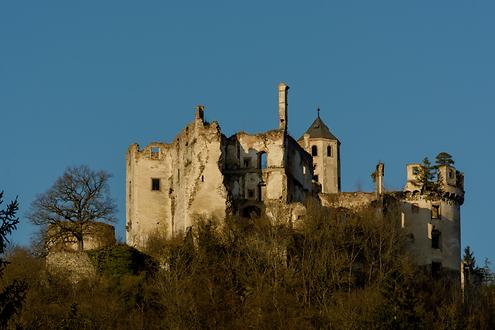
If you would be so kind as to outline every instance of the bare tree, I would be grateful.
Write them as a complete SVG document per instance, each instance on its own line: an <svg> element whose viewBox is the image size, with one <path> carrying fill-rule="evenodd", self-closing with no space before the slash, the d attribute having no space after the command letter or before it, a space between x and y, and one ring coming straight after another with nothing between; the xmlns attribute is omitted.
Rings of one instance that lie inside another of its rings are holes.
<svg viewBox="0 0 495 330"><path fill-rule="evenodd" d="M38 195L31 205L28 217L32 223L42 226L46 231L45 239L47 244L60 241L66 242L76 239L79 251L83 250L84 235L90 234L95 222L115 222L116 206L109 193L108 182L110 174L104 171L93 171L88 166L68 167L62 176L56 180L52 187L42 194Z"/></svg>

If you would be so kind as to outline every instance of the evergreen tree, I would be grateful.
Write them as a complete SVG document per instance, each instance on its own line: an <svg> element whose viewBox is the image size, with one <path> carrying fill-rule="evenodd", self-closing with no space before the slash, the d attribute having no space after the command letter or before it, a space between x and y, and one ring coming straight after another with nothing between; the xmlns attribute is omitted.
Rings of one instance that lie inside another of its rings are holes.
<svg viewBox="0 0 495 330"><path fill-rule="evenodd" d="M436 169L435 165L434 167L426 156L422 163L419 167L417 177L417 181L422 187L422 191L430 191L438 189L438 184L434 181L437 175Z"/></svg>
<svg viewBox="0 0 495 330"><path fill-rule="evenodd" d="M437 167L443 165L452 165L455 163L450 154L445 152L440 152L436 157L436 165Z"/></svg>
<svg viewBox="0 0 495 330"><path fill-rule="evenodd" d="M26 284L23 281L15 280L13 282L5 286L0 292L0 329L6 328L10 319L19 312L25 297L27 288ZM7 205L6 209L0 209L0 256L4 253L8 243L9 243L7 236L14 230L19 222L19 218L16 215L19 205L17 199ZM3 276L4 268L9 263L0 257L0 280ZM0 194L0 206L3 202L3 190Z"/></svg>
<svg viewBox="0 0 495 330"><path fill-rule="evenodd" d="M464 263L468 268L471 272L475 270L476 266L476 261L474 255L474 254L471 249L470 246L466 246L466 247L464 250L464 254L463 261Z"/></svg>

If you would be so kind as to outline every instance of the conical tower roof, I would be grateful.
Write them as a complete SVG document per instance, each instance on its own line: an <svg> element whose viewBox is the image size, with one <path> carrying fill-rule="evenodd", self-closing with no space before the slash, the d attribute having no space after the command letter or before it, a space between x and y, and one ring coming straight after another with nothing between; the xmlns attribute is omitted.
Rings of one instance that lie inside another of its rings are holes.
<svg viewBox="0 0 495 330"><path fill-rule="evenodd" d="M319 108L318 110L318 115L317 117L308 129L299 139L299 141L303 140L305 134L309 134L310 138L323 138L331 140L338 140L330 131L326 124L322 120L319 115Z"/></svg>

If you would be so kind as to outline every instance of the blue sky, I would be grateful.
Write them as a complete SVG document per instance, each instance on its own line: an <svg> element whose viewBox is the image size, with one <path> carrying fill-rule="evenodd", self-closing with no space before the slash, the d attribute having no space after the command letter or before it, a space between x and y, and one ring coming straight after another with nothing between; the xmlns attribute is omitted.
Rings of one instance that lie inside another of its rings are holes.
<svg viewBox="0 0 495 330"><path fill-rule="evenodd" d="M28 244L34 229L23 216L36 194L46 191L67 166L83 164L112 173L111 190L119 206L117 234L124 238L125 208L125 151L130 144L136 142L143 146L153 141L170 141L194 116L195 104L205 104L207 121L218 120L226 135L242 130L255 133L277 127L277 85L281 80L289 84L289 132L298 138L313 121L318 107L325 122L341 141L343 190L372 189L370 174L379 160L386 164L386 187L401 190L405 181L405 164L446 151L453 155L458 169L465 172L466 201L462 209L462 243L472 247L479 261L487 257L495 261L493 238L495 227L492 204L495 175L491 170L495 160L493 149L495 114L495 3L490 1L192 1L1 1L0 6L0 185L8 200L20 195L22 224L12 237L17 244Z"/></svg>

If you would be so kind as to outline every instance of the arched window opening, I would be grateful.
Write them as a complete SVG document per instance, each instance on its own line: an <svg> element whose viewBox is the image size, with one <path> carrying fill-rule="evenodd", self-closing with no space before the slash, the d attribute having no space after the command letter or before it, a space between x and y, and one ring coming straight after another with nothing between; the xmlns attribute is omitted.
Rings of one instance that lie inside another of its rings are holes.
<svg viewBox="0 0 495 330"><path fill-rule="evenodd" d="M316 156L318 155L318 151L317 146L313 145L311 149L311 152L312 156Z"/></svg>
<svg viewBox="0 0 495 330"><path fill-rule="evenodd" d="M332 157L332 148L331 146L327 146L327 157Z"/></svg>
<svg viewBox="0 0 495 330"><path fill-rule="evenodd" d="M261 169L266 169L267 167L267 153L263 151L258 153L258 168Z"/></svg>

